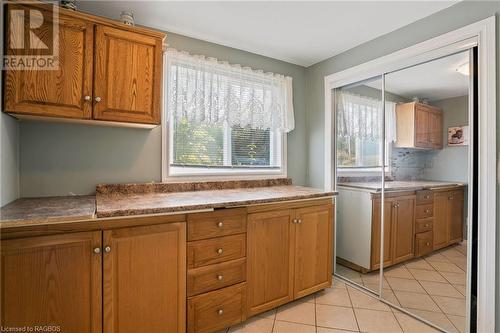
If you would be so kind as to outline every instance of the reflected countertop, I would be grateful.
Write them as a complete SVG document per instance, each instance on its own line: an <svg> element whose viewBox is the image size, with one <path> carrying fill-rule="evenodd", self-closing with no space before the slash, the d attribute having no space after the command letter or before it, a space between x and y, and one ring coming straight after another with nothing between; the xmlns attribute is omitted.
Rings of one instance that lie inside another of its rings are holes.
<svg viewBox="0 0 500 333"><path fill-rule="evenodd" d="M413 181L385 181L385 191L414 191L418 190L439 188L452 187L457 187L464 186L464 183L456 182L437 181L421 180L417 180ZM380 192L382 189L382 185L380 181L376 182L345 182L337 184L341 188L352 188L374 192Z"/></svg>

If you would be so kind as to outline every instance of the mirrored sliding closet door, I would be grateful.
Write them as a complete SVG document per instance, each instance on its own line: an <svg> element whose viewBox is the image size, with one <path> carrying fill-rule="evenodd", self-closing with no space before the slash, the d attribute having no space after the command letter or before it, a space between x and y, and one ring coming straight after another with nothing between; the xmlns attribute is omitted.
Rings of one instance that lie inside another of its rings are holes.
<svg viewBox="0 0 500 333"><path fill-rule="evenodd" d="M384 207L385 211L384 264L382 298L447 332L466 332L468 258L467 239L469 167L470 146L469 111L469 50L391 73L385 74L385 97L388 116L385 120L387 151L387 157L390 162L386 175Z"/></svg>
<svg viewBox="0 0 500 333"><path fill-rule="evenodd" d="M336 134L336 175L338 195L336 201L337 208L336 231L336 261L335 270L336 274L378 295L380 288L380 247L381 241L380 208L377 204L376 198L383 186L382 182L384 169L388 164L388 160L383 158L384 142L383 128L382 85L382 77L377 77L372 79L336 89L333 98L335 104Z"/></svg>
<svg viewBox="0 0 500 333"><path fill-rule="evenodd" d="M336 199L336 231L335 274L396 307L394 314L400 325L411 322L409 314L444 332L466 332L470 324L470 313L474 313L469 295L474 295L471 255L474 237L470 237L473 230L472 197L474 160L473 155L473 122L477 115L474 111L473 50L468 50L332 90L334 117L335 170L336 188L339 193Z"/></svg>

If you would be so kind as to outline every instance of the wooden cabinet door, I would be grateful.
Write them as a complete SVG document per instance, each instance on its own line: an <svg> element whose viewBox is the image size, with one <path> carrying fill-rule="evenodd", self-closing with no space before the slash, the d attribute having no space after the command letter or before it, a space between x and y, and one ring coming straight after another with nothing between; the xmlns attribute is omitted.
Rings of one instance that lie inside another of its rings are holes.
<svg viewBox="0 0 500 333"><path fill-rule="evenodd" d="M414 230L415 208L415 196L408 196L406 197L399 197L393 205L395 205L395 209L393 210L392 221L392 235L393 247L392 264L394 264L410 259L414 256Z"/></svg>
<svg viewBox="0 0 500 333"><path fill-rule="evenodd" d="M103 26L98 26L95 33L96 47L94 93L94 106L93 115L95 119L112 121L159 124L160 120L162 67L162 43L160 39L136 33Z"/></svg>
<svg viewBox="0 0 500 333"><path fill-rule="evenodd" d="M462 241L463 237L463 227L464 217L463 213L464 199L464 193L462 189L458 191L454 191L448 192L448 213L449 237L448 241L451 243Z"/></svg>
<svg viewBox="0 0 500 333"><path fill-rule="evenodd" d="M101 232L97 231L7 240L1 241L1 327L19 327L50 326L59 327L58 332L66 333L79 332L97 333L101 332L102 322L101 291L102 286L101 253L94 253L94 249L101 247Z"/></svg>
<svg viewBox="0 0 500 333"><path fill-rule="evenodd" d="M380 257L381 235L381 210L380 199L373 199L372 222L372 229L371 252L371 269L376 269L380 267ZM392 232L392 217L394 214L393 209L394 199L392 198L384 199L384 267L390 266L392 263L393 247Z"/></svg>
<svg viewBox="0 0 500 333"><path fill-rule="evenodd" d="M186 238L185 223L168 223L164 224L116 229L104 231L103 271L104 277L103 291L104 321L104 333L169 332L185 332L186 312Z"/></svg>
<svg viewBox="0 0 500 333"><path fill-rule="evenodd" d="M434 196L434 213L433 236L433 249L436 250L445 246L448 244L449 235L448 228L448 200L449 192L437 192Z"/></svg>
<svg viewBox="0 0 500 333"><path fill-rule="evenodd" d="M247 232L247 316L252 316L293 300L293 276L295 227L292 221L292 211L287 209L275 211L249 214L247 222L248 227Z"/></svg>
<svg viewBox="0 0 500 333"><path fill-rule="evenodd" d="M330 286L332 278L332 269L333 251L332 247L333 239L333 224L332 205L324 205L320 206L313 206L295 210L295 218L297 222L295 225L295 241L294 298L298 298L312 293Z"/></svg>
<svg viewBox="0 0 500 333"><path fill-rule="evenodd" d="M442 149L443 145L443 124L442 115L441 111L430 111L429 114L429 142L430 146L434 149Z"/></svg>
<svg viewBox="0 0 500 333"><path fill-rule="evenodd" d="M87 21L66 17L61 14L59 18L59 46L58 50L59 58L59 67L55 70L6 70L4 92L5 100L4 111L13 113L40 116L71 118L91 118L92 112L92 106L91 101L86 101L85 96L91 97L93 42L93 25ZM46 19L37 31L50 31L53 21ZM47 46L50 33L36 33ZM39 55L44 51L32 50L31 55ZM8 8L28 10L28 7L18 6L14 8ZM9 55L16 55L17 53L7 48ZM23 28L10 26L9 30ZM29 31L29 26L24 26L24 31ZM25 12L25 16L30 14ZM27 25L29 20L25 20Z"/></svg>
<svg viewBox="0 0 500 333"><path fill-rule="evenodd" d="M416 106L415 109L415 147L426 148L430 148L429 137L429 113L426 109Z"/></svg>

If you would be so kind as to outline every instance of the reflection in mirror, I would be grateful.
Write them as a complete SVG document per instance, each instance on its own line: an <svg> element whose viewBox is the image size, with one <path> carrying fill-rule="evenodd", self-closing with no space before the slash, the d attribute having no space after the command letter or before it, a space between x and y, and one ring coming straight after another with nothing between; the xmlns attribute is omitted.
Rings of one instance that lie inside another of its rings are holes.
<svg viewBox="0 0 500 333"><path fill-rule="evenodd" d="M336 274L341 276L379 295L380 281L379 265L380 251L380 229L376 224L377 216L381 216L372 203L373 191L368 188L360 188L351 185L367 183L381 187L383 165L388 165L388 160L383 161L382 154L383 140L382 81L381 77L336 89L334 94L336 123L336 170L338 195L336 201L337 208L336 231Z"/></svg>
<svg viewBox="0 0 500 333"><path fill-rule="evenodd" d="M389 111L393 114L386 118L386 139L390 144L388 151L389 169L386 175L385 192L384 274L382 298L449 332L466 332L467 232L467 192L469 181L469 156L468 135L469 113L469 80L468 71L469 55L467 51L385 75L385 99L396 106Z"/></svg>

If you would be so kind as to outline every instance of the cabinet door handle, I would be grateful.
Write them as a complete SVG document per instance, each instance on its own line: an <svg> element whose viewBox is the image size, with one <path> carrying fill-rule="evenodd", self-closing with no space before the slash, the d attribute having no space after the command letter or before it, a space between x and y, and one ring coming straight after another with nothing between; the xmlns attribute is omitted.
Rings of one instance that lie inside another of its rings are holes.
<svg viewBox="0 0 500 333"><path fill-rule="evenodd" d="M89 95L85 95L84 98L85 101L91 101L91 96Z"/></svg>
<svg viewBox="0 0 500 333"><path fill-rule="evenodd" d="M217 279L220 281L224 280L223 279L223 276L221 275L217 275Z"/></svg>
<svg viewBox="0 0 500 333"><path fill-rule="evenodd" d="M99 254L101 251L100 247L97 247L93 249L93 251L95 254Z"/></svg>
<svg viewBox="0 0 500 333"><path fill-rule="evenodd" d="M102 102L100 101L102 100L101 97L97 96L98 97L94 97L96 98L94 99L96 103Z"/></svg>
<svg viewBox="0 0 500 333"><path fill-rule="evenodd" d="M297 223L300 224L302 223L302 220L300 219L298 219Z"/></svg>
<svg viewBox="0 0 500 333"><path fill-rule="evenodd" d="M294 219L293 218L292 223L296 224L297 223L297 219Z"/></svg>
<svg viewBox="0 0 500 333"><path fill-rule="evenodd" d="M223 226L223 222L221 221L222 222L218 222L217 225L218 228L222 228Z"/></svg>
<svg viewBox="0 0 500 333"><path fill-rule="evenodd" d="M222 254L223 253L223 249L222 248L218 248L217 251L218 254Z"/></svg>
<svg viewBox="0 0 500 333"><path fill-rule="evenodd" d="M111 252L111 247L110 246L106 246L104 249L105 252L107 253Z"/></svg>
<svg viewBox="0 0 500 333"><path fill-rule="evenodd" d="M430 213L430 209L426 209L425 212L426 213Z"/></svg>
<svg viewBox="0 0 500 333"><path fill-rule="evenodd" d="M223 309L220 309L217 311L218 315L222 315L224 313Z"/></svg>
<svg viewBox="0 0 500 333"><path fill-rule="evenodd" d="M430 243L428 242L427 241L426 246L430 246Z"/></svg>

